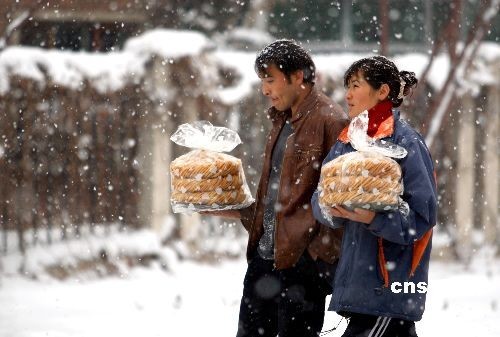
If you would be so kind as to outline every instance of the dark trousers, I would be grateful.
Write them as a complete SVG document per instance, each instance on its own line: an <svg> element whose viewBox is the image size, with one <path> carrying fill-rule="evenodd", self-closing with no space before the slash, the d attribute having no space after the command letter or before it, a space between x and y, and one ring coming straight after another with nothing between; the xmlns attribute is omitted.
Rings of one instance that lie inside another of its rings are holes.
<svg viewBox="0 0 500 337"><path fill-rule="evenodd" d="M350 313L346 315L350 316L348 325L342 337L417 337L414 322L395 318L367 315L354 313Z"/></svg>
<svg viewBox="0 0 500 337"><path fill-rule="evenodd" d="M274 270L272 261L262 259L258 254L250 261L244 281L244 286L240 309L237 337L276 337L277 333L281 337L309 337L318 337L323 325L325 304L325 298L331 291L332 266L322 261L315 262L306 252L299 260L294 267L283 270Z"/></svg>

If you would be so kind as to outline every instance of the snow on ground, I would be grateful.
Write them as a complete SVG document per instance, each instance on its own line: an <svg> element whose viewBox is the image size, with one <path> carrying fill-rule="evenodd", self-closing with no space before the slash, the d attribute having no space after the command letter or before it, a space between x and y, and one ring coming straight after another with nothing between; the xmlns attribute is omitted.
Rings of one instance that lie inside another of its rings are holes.
<svg viewBox="0 0 500 337"><path fill-rule="evenodd" d="M245 260L239 259L213 265L185 262L177 264L174 272L166 272L158 266L132 269L127 275L102 279L58 281L47 279L35 281L19 276L4 277L0 279L0 337L14 337L63 336L67 337L152 336L235 336L242 281L245 270ZM429 292L426 311L423 320L417 323L418 336L500 336L500 328L498 324L500 296L500 265L498 261L473 263L469 269L456 263L435 262L431 264ZM330 311L326 316L324 330L335 327L341 318ZM346 325L345 319L338 329L326 336L340 336Z"/></svg>

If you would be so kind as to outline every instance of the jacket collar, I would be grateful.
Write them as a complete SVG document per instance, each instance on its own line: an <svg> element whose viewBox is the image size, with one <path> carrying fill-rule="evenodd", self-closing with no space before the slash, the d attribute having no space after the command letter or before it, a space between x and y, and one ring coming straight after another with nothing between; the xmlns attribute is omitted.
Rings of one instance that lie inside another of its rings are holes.
<svg viewBox="0 0 500 337"><path fill-rule="evenodd" d="M392 103L387 100L382 102L381 102L376 105L368 111L368 126L367 135L375 139L380 139L392 136L394 130L395 114L397 120L398 113L392 111ZM342 131L337 139L345 143L349 143L348 134L349 125L347 125Z"/></svg>
<svg viewBox="0 0 500 337"><path fill-rule="evenodd" d="M297 112L295 116L294 115L291 121L293 123L299 120L303 117L307 115L312 109L311 109L317 101L317 98L319 94L316 89L314 85L313 85L310 92L309 93L299 105L297 108Z"/></svg>

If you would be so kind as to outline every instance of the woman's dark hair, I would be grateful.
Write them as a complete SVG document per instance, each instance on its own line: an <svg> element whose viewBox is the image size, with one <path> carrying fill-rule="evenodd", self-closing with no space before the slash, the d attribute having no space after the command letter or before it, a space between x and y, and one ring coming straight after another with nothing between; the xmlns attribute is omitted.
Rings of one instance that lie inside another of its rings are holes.
<svg viewBox="0 0 500 337"><path fill-rule="evenodd" d="M379 89L384 83L388 85L390 89L388 99L392 102L394 107L399 107L403 100L403 96L407 96L412 88L415 87L418 81L415 76L415 72L399 71L394 63L385 57L381 56L372 56L372 57L360 59L352 64L345 73L344 78L344 86L347 86L351 77L359 73L362 74L364 79L375 89ZM401 85L403 80L404 82L404 86Z"/></svg>
<svg viewBox="0 0 500 337"><path fill-rule="evenodd" d="M315 76L315 65L311 57L307 51L296 43L295 41L286 39L281 39L270 44L260 51L257 56L255 62L255 70L260 77L264 77L268 75L267 70L269 66L274 64L286 77L290 82L290 75L295 72L301 70L303 71L303 79L304 83L313 83Z"/></svg>

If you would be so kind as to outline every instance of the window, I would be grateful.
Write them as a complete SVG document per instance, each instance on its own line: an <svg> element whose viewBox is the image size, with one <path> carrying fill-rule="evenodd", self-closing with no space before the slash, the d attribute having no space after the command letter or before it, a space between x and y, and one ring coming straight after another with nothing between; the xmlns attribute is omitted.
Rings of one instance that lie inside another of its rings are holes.
<svg viewBox="0 0 500 337"><path fill-rule="evenodd" d="M353 40L357 42L374 42L379 41L378 24L379 4L375 1L370 2L357 0L352 2L352 24Z"/></svg>
<svg viewBox="0 0 500 337"><path fill-rule="evenodd" d="M463 24L466 31L473 25L478 12L481 7L481 0L464 0L463 10L464 14L463 15ZM489 30L485 36L484 39L488 41L493 41L500 42L500 15L497 14L491 21L491 26Z"/></svg>
<svg viewBox="0 0 500 337"><path fill-rule="evenodd" d="M419 43L423 43L425 39L425 33L424 29L425 25L425 10L423 0L394 0L390 2L389 18L390 24L390 38L391 42Z"/></svg>
<svg viewBox="0 0 500 337"><path fill-rule="evenodd" d="M450 3L448 0L444 1L440 0L438 1L433 1L432 8L432 32L434 40L440 32L444 29L449 20L451 16L452 8Z"/></svg>
<svg viewBox="0 0 500 337"><path fill-rule="evenodd" d="M291 1L278 1L272 10L270 14L269 30L274 36L292 38L305 41L306 40L314 41L321 40L341 40L342 12L341 1L324 0L310 1L293 0Z"/></svg>
<svg viewBox="0 0 500 337"><path fill-rule="evenodd" d="M35 46L45 48L53 48L76 51L80 50L106 52L121 48L126 38L130 37L139 27L135 24L128 24L120 22L112 23L98 23L86 22L64 21L36 21L27 23L22 29L21 40L21 45Z"/></svg>
<svg viewBox="0 0 500 337"><path fill-rule="evenodd" d="M270 14L270 33L278 37L286 37L306 41L315 42L319 40L328 41L352 40L355 44L375 43L380 41L380 1L355 0L349 1L343 0L333 1L329 0L305 1L292 0L294 1L277 1ZM423 44L427 42L425 38L431 30L436 31L447 20L449 1L433 0L428 11L426 6L429 0L387 0L389 8L388 14L389 24L389 38L392 43ZM431 14L434 8L438 13L431 15L438 20L432 20L425 16ZM430 26L426 32L426 22L435 25L433 30Z"/></svg>

